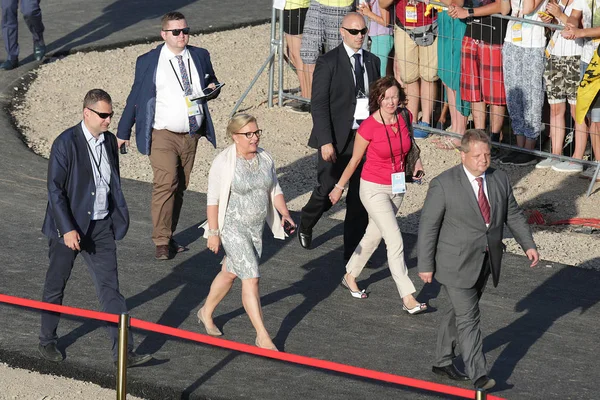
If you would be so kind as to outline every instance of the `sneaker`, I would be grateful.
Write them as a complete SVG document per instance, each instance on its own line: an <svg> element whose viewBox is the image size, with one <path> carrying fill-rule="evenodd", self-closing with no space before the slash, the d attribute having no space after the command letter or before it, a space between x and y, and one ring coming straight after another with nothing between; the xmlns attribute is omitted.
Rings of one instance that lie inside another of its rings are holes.
<svg viewBox="0 0 600 400"><path fill-rule="evenodd" d="M559 172L572 173L578 173L583 171L583 168L581 164L579 164L567 161L563 161L552 166L551 168L555 171Z"/></svg>
<svg viewBox="0 0 600 400"><path fill-rule="evenodd" d="M547 158L537 164L536 164L535 168L538 169L544 169L551 168L552 166L557 164L560 163L560 160L552 158Z"/></svg>
<svg viewBox="0 0 600 400"><path fill-rule="evenodd" d="M535 156L525 153L517 152L511 157L507 157L501 160L501 164L509 164L519 166L525 166L533 164L537 162L537 158Z"/></svg>
<svg viewBox="0 0 600 400"><path fill-rule="evenodd" d="M415 128L413 131L414 138L418 140L421 139L426 139L429 135L430 134L426 131L420 130L422 129ZM420 121L418 123L419 126L430 127L430 125L431 124Z"/></svg>
<svg viewBox="0 0 600 400"><path fill-rule="evenodd" d="M598 167L589 167L583 172L582 172L580 176L584 178L591 179L589 180L593 179L595 172ZM596 181L600 181L600 174L599 174L596 179Z"/></svg>

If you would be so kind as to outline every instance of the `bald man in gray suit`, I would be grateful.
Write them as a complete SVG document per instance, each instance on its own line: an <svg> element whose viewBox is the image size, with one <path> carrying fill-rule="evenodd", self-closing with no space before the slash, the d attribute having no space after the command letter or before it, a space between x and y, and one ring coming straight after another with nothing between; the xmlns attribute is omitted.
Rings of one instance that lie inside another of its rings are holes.
<svg viewBox="0 0 600 400"><path fill-rule="evenodd" d="M476 389L491 389L496 382L487 376L487 366L482 347L479 300L491 273L495 288L499 280L503 250L503 229L506 224L531 261L532 268L538 263L539 256L528 224L513 195L512 188L506 173L490 168L490 138L483 130L472 129L466 132L461 141L461 164L451 168L432 180L421 214L418 239L418 274L424 282L430 283L434 277L442 285L451 305L444 315L439 329L436 350L436 361L432 369L434 373L456 380L472 380ZM458 352L463 356L467 375L462 374L452 363Z"/></svg>

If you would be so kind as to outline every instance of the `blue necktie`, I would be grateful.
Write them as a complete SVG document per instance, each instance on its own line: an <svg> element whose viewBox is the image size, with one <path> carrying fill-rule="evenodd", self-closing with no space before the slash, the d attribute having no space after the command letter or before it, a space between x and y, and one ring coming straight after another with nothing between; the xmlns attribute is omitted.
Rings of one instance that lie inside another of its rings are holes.
<svg viewBox="0 0 600 400"><path fill-rule="evenodd" d="M180 54L176 56L180 70L183 88L186 96L192 95L192 89L189 78L187 70L183 62L183 58ZM196 116L189 116L190 134L193 134L199 130L198 122L197 121Z"/></svg>
<svg viewBox="0 0 600 400"><path fill-rule="evenodd" d="M363 96L367 93L365 91L364 74L363 69L361 63L361 54L357 53L353 55L355 60L354 65L355 83L356 81L355 90L355 94Z"/></svg>

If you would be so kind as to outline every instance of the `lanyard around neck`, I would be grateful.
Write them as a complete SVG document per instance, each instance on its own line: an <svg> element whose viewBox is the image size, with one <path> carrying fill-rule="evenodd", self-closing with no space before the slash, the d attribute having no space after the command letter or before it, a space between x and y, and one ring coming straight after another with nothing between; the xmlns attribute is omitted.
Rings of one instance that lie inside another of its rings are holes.
<svg viewBox="0 0 600 400"><path fill-rule="evenodd" d="M94 152L89 144L89 143L86 139L86 143L91 155L99 175L100 180L104 180L102 174L100 166L101 168L103 149L104 147L103 142L100 146L100 154L99 159L97 162Z"/></svg>
<svg viewBox="0 0 600 400"><path fill-rule="evenodd" d="M183 85L172 63L172 58L169 62L175 75L182 90L185 94L185 90ZM188 56L188 77L189 79L190 89L193 85L192 76L190 64L190 59Z"/></svg>
<svg viewBox="0 0 600 400"><path fill-rule="evenodd" d="M385 131L389 146L391 159L392 163L393 172L396 173L395 157L393 153L392 145L385 121L383 117L380 108L379 112ZM399 122L398 113L395 113L396 118L396 122L397 126L400 145L400 155L403 159L404 150L403 152L403 143L401 130ZM401 162L401 169L402 167L402 160Z"/></svg>

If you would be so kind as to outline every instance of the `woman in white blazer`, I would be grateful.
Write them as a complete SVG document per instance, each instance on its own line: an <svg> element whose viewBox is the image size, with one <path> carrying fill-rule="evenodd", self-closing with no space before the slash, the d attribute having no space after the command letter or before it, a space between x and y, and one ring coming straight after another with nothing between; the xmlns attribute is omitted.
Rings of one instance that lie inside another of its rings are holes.
<svg viewBox="0 0 600 400"><path fill-rule="evenodd" d="M213 281L204 306L200 308L197 315L209 335L218 336L223 335L213 322L213 311L231 288L235 279L239 277L242 281L242 299L243 305L257 333L255 344L259 347L277 351L263 322L259 291L259 277L258 264L262 249L262 236L265 220L277 239L285 239L284 225L288 223L290 233L295 229L295 223L291 218L281 189L278 182L273 159L268 153L258 146L262 131L258 128L256 118L247 114L238 114L231 119L226 130L233 143L217 156L210 167L207 197L207 223L205 227L208 248L216 254L222 244L226 255L222 262L222 269Z"/></svg>

